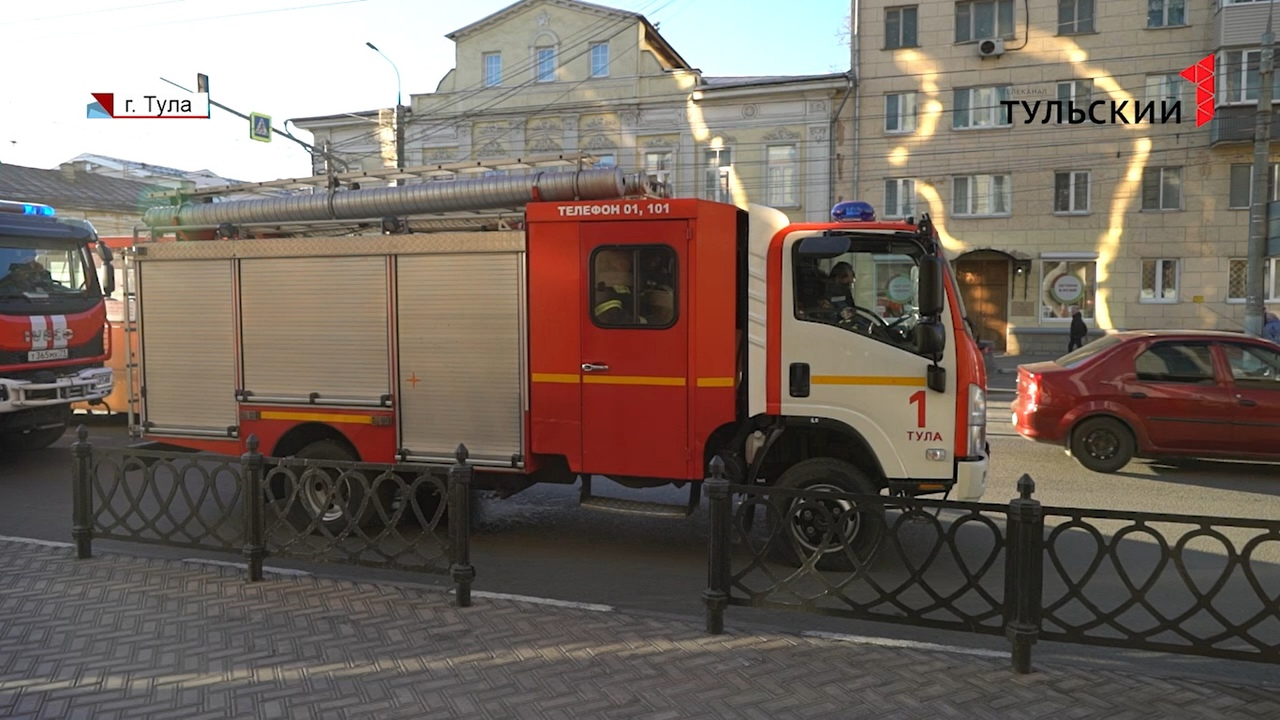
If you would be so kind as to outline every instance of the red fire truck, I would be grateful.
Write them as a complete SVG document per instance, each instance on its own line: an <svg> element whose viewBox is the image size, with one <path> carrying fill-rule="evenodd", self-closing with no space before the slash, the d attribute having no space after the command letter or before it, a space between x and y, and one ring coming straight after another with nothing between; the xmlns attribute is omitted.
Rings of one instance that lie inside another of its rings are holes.
<svg viewBox="0 0 1280 720"><path fill-rule="evenodd" d="M30 450L46 447L61 437L71 420L73 403L98 402L113 390L113 372L103 366L111 351L107 334L103 291L99 286L89 248L96 245L107 268L111 267L111 251L99 243L92 225L85 220L57 217L54 208L36 203L0 201L0 447L9 450ZM112 272L107 272L107 295L112 291Z"/></svg>
<svg viewBox="0 0 1280 720"><path fill-rule="evenodd" d="M252 433L268 455L445 465L464 442L481 483L507 496L537 483L581 483L583 505L614 510L685 515L693 509L711 457L722 455L735 481L868 492L945 493L970 501L983 495L987 471L985 365L968 326L952 272L929 220L878 223L865 203L844 203L832 222L793 224L777 209L662 197L639 178L612 168L324 192L294 197L180 204L147 212L153 240L176 235L178 242L142 242L136 247L142 388L139 437L195 449L238 453ZM692 484L689 504L673 508L592 494L593 475L633 488ZM341 502L308 501L325 522L342 523L366 503L349 487ZM791 530L801 547L813 548L822 529L797 521ZM514 206L524 211L505 218L482 211Z"/></svg>

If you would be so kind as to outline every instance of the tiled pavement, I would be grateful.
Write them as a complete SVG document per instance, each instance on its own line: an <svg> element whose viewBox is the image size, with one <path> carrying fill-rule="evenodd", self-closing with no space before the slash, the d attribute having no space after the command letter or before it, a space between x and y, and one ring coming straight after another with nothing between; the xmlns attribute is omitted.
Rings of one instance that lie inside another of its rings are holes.
<svg viewBox="0 0 1280 720"><path fill-rule="evenodd" d="M1237 686L1065 666L1038 666L1035 674L1017 677L1008 670L1008 660L777 634L733 633L712 638L691 622L477 597L471 608L457 609L442 591L273 574L262 583L245 583L241 569L105 553L77 562L72 550L0 541L0 717L11 718L345 718L811 718L1280 718L1280 687Z"/></svg>

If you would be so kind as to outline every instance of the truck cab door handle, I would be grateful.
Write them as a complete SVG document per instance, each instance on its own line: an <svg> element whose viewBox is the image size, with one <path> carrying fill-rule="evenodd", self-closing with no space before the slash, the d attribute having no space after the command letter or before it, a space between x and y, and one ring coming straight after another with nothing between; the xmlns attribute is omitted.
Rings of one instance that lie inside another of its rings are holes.
<svg viewBox="0 0 1280 720"><path fill-rule="evenodd" d="M601 372L608 371L609 366L605 364L584 363L580 366L583 372Z"/></svg>

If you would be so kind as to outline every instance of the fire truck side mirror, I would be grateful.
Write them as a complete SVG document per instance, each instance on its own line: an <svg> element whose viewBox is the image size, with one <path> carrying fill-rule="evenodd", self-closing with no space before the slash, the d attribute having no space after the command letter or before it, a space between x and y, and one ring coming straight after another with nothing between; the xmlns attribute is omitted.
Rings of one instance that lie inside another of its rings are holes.
<svg viewBox="0 0 1280 720"><path fill-rule="evenodd" d="M939 360L946 346L946 336L945 325L935 320L930 322L922 322L914 330L916 337L916 351L919 355L933 359L935 362Z"/></svg>
<svg viewBox="0 0 1280 720"><path fill-rule="evenodd" d="M99 240L97 247L102 263L102 291L104 296L109 296L113 294L115 290L115 272L113 262L114 257L111 249L104 243Z"/></svg>
<svg viewBox="0 0 1280 720"><path fill-rule="evenodd" d="M944 262L942 258L937 256L926 256L920 259L919 272L918 299L918 313L924 317L936 317L942 313L944 306Z"/></svg>

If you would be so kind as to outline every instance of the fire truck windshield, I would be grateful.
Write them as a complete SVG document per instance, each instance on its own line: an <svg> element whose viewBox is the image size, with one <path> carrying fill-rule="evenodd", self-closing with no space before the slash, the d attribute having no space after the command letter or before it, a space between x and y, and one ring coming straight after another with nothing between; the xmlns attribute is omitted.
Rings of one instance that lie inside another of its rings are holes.
<svg viewBox="0 0 1280 720"><path fill-rule="evenodd" d="M84 249L78 246L50 241L9 239L0 244L0 297L39 297L59 295L83 295L92 288L90 270Z"/></svg>

